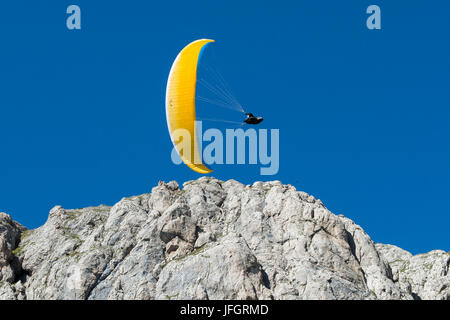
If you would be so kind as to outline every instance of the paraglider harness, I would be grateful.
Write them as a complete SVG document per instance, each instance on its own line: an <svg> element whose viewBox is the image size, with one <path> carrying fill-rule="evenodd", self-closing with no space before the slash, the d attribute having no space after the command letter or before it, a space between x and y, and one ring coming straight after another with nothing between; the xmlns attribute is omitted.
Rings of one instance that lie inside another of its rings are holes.
<svg viewBox="0 0 450 320"><path fill-rule="evenodd" d="M263 118L261 117L256 117L251 113L246 113L244 114L248 117L244 120L245 123L250 124L258 124L263 121Z"/></svg>

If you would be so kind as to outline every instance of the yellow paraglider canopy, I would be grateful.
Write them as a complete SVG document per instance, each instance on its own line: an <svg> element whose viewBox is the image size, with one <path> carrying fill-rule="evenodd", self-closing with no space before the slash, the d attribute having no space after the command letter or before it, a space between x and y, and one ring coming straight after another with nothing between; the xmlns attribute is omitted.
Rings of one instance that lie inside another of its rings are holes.
<svg viewBox="0 0 450 320"><path fill-rule="evenodd" d="M209 42L214 42L214 40L205 39L201 39L188 44L177 56L172 66L169 76L166 91L166 115L169 132L173 143L182 160L188 167L197 172L203 174L212 172L212 170L202 163L198 147L196 122L195 101L195 95L197 76L197 68L198 62L202 48Z"/></svg>

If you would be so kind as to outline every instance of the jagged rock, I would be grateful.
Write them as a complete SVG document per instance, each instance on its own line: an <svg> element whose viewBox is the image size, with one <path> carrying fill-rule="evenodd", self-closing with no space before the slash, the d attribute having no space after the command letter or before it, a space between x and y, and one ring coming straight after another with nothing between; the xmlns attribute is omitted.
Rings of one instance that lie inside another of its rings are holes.
<svg viewBox="0 0 450 320"><path fill-rule="evenodd" d="M178 237L176 237L167 243L166 248L166 259L169 260L185 256L191 252L193 248L192 244L183 240Z"/></svg>
<svg viewBox="0 0 450 320"><path fill-rule="evenodd" d="M219 240L217 244L194 252L179 260L169 262L160 273L156 288L156 299L176 298L181 299L244 299L271 298L270 290L265 287L263 271L255 256L251 252L243 238L238 235L232 233Z"/></svg>
<svg viewBox="0 0 450 320"><path fill-rule="evenodd" d="M450 253L440 250L434 250L424 254L420 254L413 256L408 252L393 245L377 244L377 250L381 253L391 266L393 274L394 281L398 282L400 288L411 295L416 299L424 299L428 300L433 299L446 300L450 300L450 276L449 272L450 260Z"/></svg>
<svg viewBox="0 0 450 320"><path fill-rule="evenodd" d="M256 182L251 185L244 185L234 180L222 181L209 177L203 177L197 180L185 182L182 190L175 181L167 183L161 182L150 193L122 199L112 207L104 206L70 210L57 206L52 209L46 224L34 230L28 230L11 220L8 215L0 213L0 299L419 299L449 299L449 254L442 251L433 251L427 254L414 256L394 246L375 244L363 230L351 220L331 213L320 200L278 181Z"/></svg>
<svg viewBox="0 0 450 320"><path fill-rule="evenodd" d="M194 243L196 238L196 225L192 220L190 216L190 211L189 207L185 204L180 204L176 203L169 207L163 214L159 220L160 228L161 229L160 236L161 240L166 243L172 240L173 238L178 237L189 243Z"/></svg>
<svg viewBox="0 0 450 320"><path fill-rule="evenodd" d="M16 222L15 223L7 213L0 212L0 282L13 283L21 272L21 267L19 262L14 253L16 253L21 249L17 249L21 234L27 229Z"/></svg>
<svg viewBox="0 0 450 320"><path fill-rule="evenodd" d="M206 232L202 232L199 234L194 246L195 248L199 248L203 246L211 241L215 241L216 240L213 234L212 234L208 231L204 231Z"/></svg>

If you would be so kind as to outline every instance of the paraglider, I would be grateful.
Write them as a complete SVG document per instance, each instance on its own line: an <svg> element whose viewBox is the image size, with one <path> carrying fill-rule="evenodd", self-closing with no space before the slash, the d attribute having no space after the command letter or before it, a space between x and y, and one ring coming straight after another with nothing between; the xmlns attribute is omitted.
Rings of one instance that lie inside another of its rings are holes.
<svg viewBox="0 0 450 320"><path fill-rule="evenodd" d="M256 117L251 113L246 113L244 114L248 117L244 120L245 123L250 124L258 124L263 121L263 118L261 117Z"/></svg>
<svg viewBox="0 0 450 320"><path fill-rule="evenodd" d="M199 152L197 137L195 102L195 95L197 72L197 66L200 54L205 45L215 40L201 39L188 44L177 56L170 70L166 91L166 118L170 136L175 147L183 162L191 169L199 173L209 173L213 171L202 163ZM176 133L182 131L187 134L181 137L181 141L176 142Z"/></svg>
<svg viewBox="0 0 450 320"><path fill-rule="evenodd" d="M245 112L242 106L227 87L224 78L212 67L206 67L207 73L217 80L218 86L211 83L200 77L197 80L197 75L200 59L206 46L215 40L207 39L201 39L192 42L185 47L180 51L172 65L169 75L166 90L166 117L169 133L176 152L184 163L191 169L199 173L205 174L213 171L202 162L202 141L198 134L201 133L201 127L197 128L196 98L200 101L226 108L245 114L247 117L243 122L239 122L221 119L201 119L206 120L237 124L238 125L250 124L255 125L263 121L263 117L255 117L253 114ZM217 99L201 96L196 97L196 86L197 82L216 95Z"/></svg>

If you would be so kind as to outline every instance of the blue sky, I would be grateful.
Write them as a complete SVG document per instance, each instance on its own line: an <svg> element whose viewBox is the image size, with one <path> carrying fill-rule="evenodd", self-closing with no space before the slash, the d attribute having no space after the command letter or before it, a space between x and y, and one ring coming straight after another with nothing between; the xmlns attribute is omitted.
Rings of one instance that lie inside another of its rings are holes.
<svg viewBox="0 0 450 320"><path fill-rule="evenodd" d="M374 241L395 244L415 254L435 249L450 250L448 231L450 220L448 205L450 171L449 130L450 47L448 41L450 3L443 1L245 1L56 1L4 1L0 11L1 48L0 53L0 209L27 227L34 228L45 222L52 206L59 204L66 208L115 203L123 197L148 192L159 180L184 182L201 176L183 165L175 166L170 159L171 144L166 127L164 101L167 76L175 56L187 43L200 38L213 38L217 66L239 100L248 110L266 117L260 128L280 128L280 170L276 176L259 176L259 166L244 165L214 166L213 176L224 180L232 178L248 184L256 180L279 180L320 198L333 213L345 215L361 225ZM70 31L66 28L66 7L71 4L79 4L82 14L82 30ZM382 30L366 29L366 8L373 3L379 5L382 13Z"/></svg>

